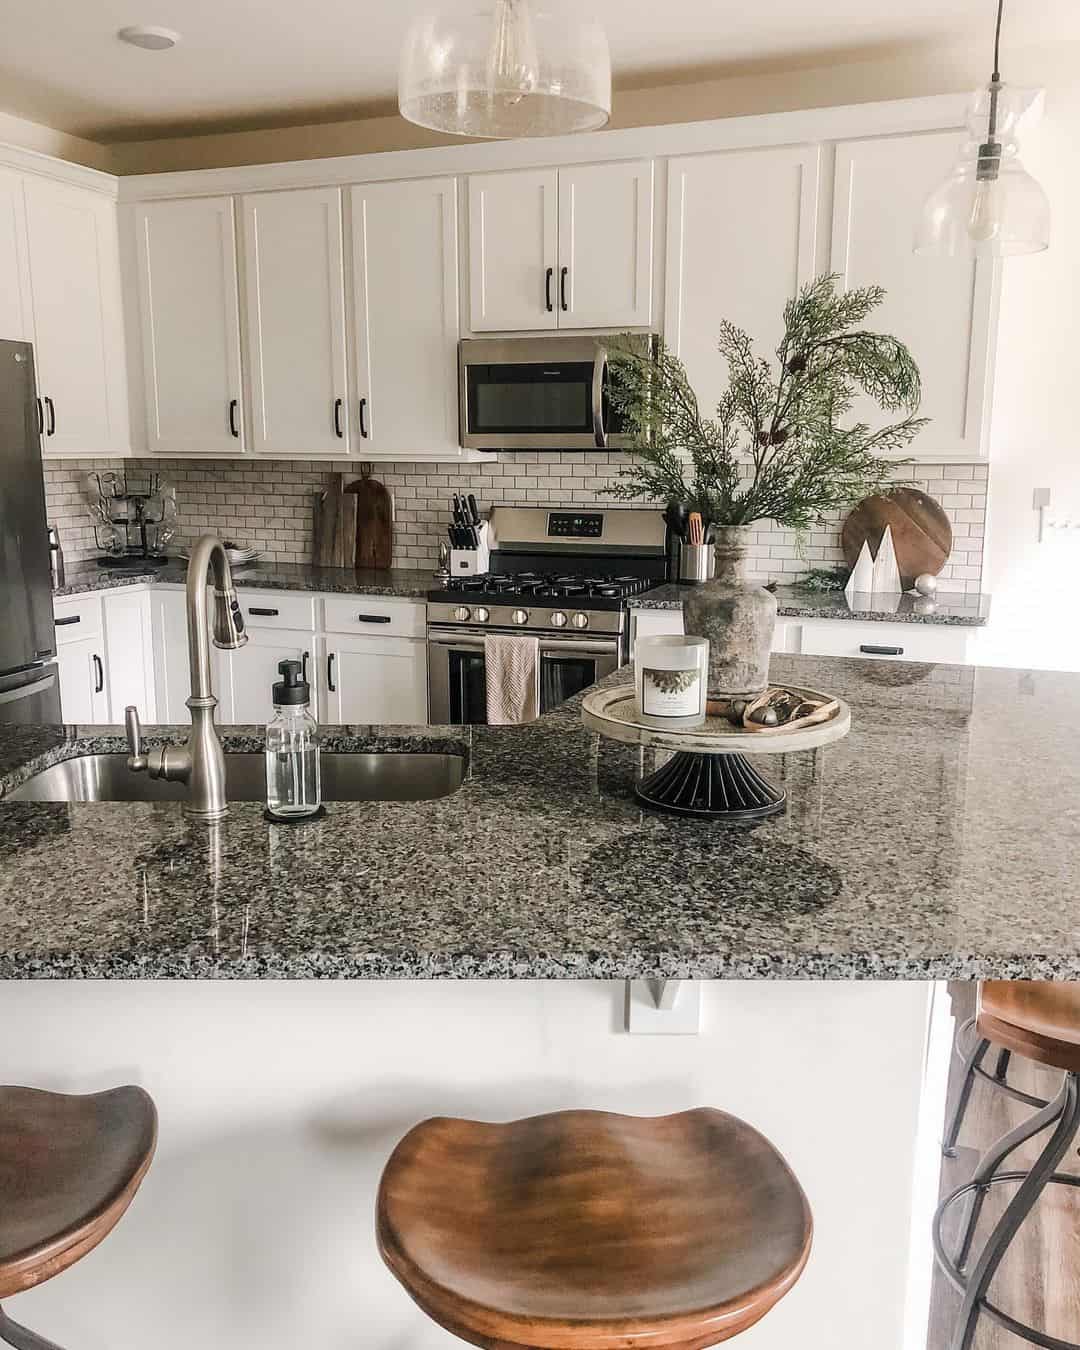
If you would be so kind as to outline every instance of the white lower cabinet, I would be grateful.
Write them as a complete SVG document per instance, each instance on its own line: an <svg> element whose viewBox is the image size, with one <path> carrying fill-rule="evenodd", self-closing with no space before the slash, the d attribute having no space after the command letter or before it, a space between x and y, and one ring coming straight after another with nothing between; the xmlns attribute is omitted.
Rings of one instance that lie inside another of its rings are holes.
<svg viewBox="0 0 1080 1350"><path fill-rule="evenodd" d="M92 724L109 722L109 703L102 640L100 636L82 638L65 643L58 649L58 663L62 717L66 723Z"/></svg>
<svg viewBox="0 0 1080 1350"><path fill-rule="evenodd" d="M420 725L428 722L426 644L425 640L406 638L384 638L331 634L326 637L326 652L322 667L324 721L335 724L381 724Z"/></svg>
<svg viewBox="0 0 1080 1350"><path fill-rule="evenodd" d="M142 719L149 722L158 721L154 672L151 605L149 591L142 589L125 589L103 595L104 623L104 652L109 721L123 723L126 706L133 705L138 709Z"/></svg>
<svg viewBox="0 0 1080 1350"><path fill-rule="evenodd" d="M246 724L265 725L273 716L272 685L283 679L278 670L279 663L286 660L300 661L312 686L312 713L318 720L322 715L314 671L316 640L314 633L294 630L271 630L248 627L248 643L235 651L221 652L220 674L215 689L219 701L218 720L221 724Z"/></svg>

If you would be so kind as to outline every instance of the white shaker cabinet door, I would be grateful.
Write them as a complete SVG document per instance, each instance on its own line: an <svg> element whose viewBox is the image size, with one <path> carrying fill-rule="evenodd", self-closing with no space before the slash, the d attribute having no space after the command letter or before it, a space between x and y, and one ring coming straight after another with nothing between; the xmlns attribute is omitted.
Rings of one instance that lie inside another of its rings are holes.
<svg viewBox="0 0 1080 1350"><path fill-rule="evenodd" d="M150 723L158 721L155 695L151 607L149 590L122 588L103 594L104 628L104 645L110 722L123 724L126 706L135 705L143 722Z"/></svg>
<svg viewBox="0 0 1080 1350"><path fill-rule="evenodd" d="M736 151L674 159L669 166L665 340L671 350L683 360L703 414L710 417L727 385L727 370L716 349L720 320L727 319L748 331L760 356L771 358L783 332L783 306L815 273L819 150L811 145L771 149Z"/></svg>
<svg viewBox="0 0 1080 1350"><path fill-rule="evenodd" d="M16 172L0 169L0 335L9 340L33 342L34 337L27 246L25 206L23 179Z"/></svg>
<svg viewBox="0 0 1080 1350"><path fill-rule="evenodd" d="M938 132L840 143L837 149L831 264L848 289L873 284L886 288L885 302L872 314L872 327L903 339L920 367L923 384L921 413L932 421L904 453L971 456L985 453L990 400L989 377L995 284L994 263L962 258L919 257L913 253L914 227L925 198L954 162L963 133ZM868 399L855 406L853 415L878 426L887 419Z"/></svg>
<svg viewBox="0 0 1080 1350"><path fill-rule="evenodd" d="M470 325L474 331L552 330L558 326L558 171L553 169L473 175L469 180Z"/></svg>
<svg viewBox="0 0 1080 1350"><path fill-rule="evenodd" d="M237 650L220 653L219 721L223 724L246 724L265 725L274 716L272 686L283 678L278 671L279 663L285 660L299 661L312 685L311 710L314 716L319 717L315 662L316 655L314 634L307 632L249 628L247 644Z"/></svg>
<svg viewBox="0 0 1080 1350"><path fill-rule="evenodd" d="M310 455L341 457L348 449L342 221L338 188L259 193L242 198L247 356L252 418L251 444L254 451L299 457Z"/></svg>
<svg viewBox="0 0 1080 1350"><path fill-rule="evenodd" d="M428 179L354 187L350 193L355 373L351 435L360 452L405 457L458 449L457 348L459 332L457 270L457 197L454 179Z"/></svg>
<svg viewBox="0 0 1080 1350"><path fill-rule="evenodd" d="M324 718L328 723L422 725L427 723L427 644L422 640L395 638L380 639L329 635L322 677L325 691Z"/></svg>
<svg viewBox="0 0 1080 1350"><path fill-rule="evenodd" d="M95 637L88 637L65 643L59 647L57 660L60 686L61 716L66 724L101 724L109 722L109 696L106 675L104 647L100 634Z"/></svg>
<svg viewBox="0 0 1080 1350"><path fill-rule="evenodd" d="M243 448L237 260L232 198L227 197L155 202L135 207L136 259L149 451L181 455L204 453L234 454Z"/></svg>
<svg viewBox="0 0 1080 1350"><path fill-rule="evenodd" d="M608 328L646 326L652 322L653 161L632 161L560 169L559 174L559 269L556 289L559 326L566 328Z"/></svg>
<svg viewBox="0 0 1080 1350"><path fill-rule="evenodd" d="M81 455L85 457L127 454L130 449L119 273L119 252L115 202L100 194L34 177L24 182L38 390L45 406L43 448L45 456Z"/></svg>

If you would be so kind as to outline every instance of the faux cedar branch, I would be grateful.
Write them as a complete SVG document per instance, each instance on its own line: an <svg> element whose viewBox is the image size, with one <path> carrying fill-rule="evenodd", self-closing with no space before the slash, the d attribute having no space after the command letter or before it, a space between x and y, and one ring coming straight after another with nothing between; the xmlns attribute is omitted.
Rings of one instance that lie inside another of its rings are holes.
<svg viewBox="0 0 1080 1350"><path fill-rule="evenodd" d="M884 298L884 289L874 286L838 292L839 277L828 273L809 283L784 306L784 335L776 351L777 375L767 360L754 356L750 336L728 320L721 323L717 350L728 366L729 383L712 419L703 416L681 360L660 343L656 360L640 355L622 338L608 346L612 368L611 403L621 417L635 457L607 492L623 500L681 501L709 524L740 525L767 518L793 529L807 529L826 513L888 488L898 461L882 457L907 445L928 421L916 416L922 391L918 367L905 345L895 337L868 331L861 325ZM865 421L842 426L861 391L888 413L904 413L901 419L873 430Z"/></svg>

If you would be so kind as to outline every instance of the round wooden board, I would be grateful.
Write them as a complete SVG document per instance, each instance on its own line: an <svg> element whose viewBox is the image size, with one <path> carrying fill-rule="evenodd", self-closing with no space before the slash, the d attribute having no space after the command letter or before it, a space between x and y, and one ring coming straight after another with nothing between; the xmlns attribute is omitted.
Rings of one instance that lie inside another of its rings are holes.
<svg viewBox="0 0 1080 1350"><path fill-rule="evenodd" d="M794 728L789 732L779 729L762 732L737 729L726 718L708 717L702 726L685 729L661 729L639 722L635 691L633 685L620 685L613 688L592 690L584 697L582 705L585 726L611 739L678 751L712 754L779 754L811 749L840 739L850 731L851 711L844 701L838 700L835 714L826 722ZM832 695L806 690L798 690L817 699L832 699Z"/></svg>
<svg viewBox="0 0 1080 1350"><path fill-rule="evenodd" d="M953 538L951 525L942 507L924 492L911 488L900 488L887 495L871 495L858 504L847 518L842 530L842 545L847 566L854 567L864 542L869 541L871 552L876 551L886 526L890 526L902 585L910 590L916 577L925 573L937 576L951 553Z"/></svg>

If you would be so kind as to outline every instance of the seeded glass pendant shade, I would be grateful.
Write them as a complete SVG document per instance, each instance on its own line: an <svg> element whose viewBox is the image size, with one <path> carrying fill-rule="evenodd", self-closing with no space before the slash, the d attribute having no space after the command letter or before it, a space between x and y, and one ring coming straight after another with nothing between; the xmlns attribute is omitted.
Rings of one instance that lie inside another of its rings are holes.
<svg viewBox="0 0 1080 1350"><path fill-rule="evenodd" d="M477 6L422 14L411 25L403 47L399 75L399 105L402 116L413 123L446 133L493 138L544 136L599 129L609 121L611 106L611 69L607 38L597 23L578 14L576 4L547 11L535 9L529 0L495 0L493 5L480 0Z"/></svg>
<svg viewBox="0 0 1080 1350"><path fill-rule="evenodd" d="M1025 104L1025 95L1002 84L998 64L1003 0L999 0L995 39L994 72L988 85L974 95L967 116L969 134L949 175L926 199L916 231L915 253L942 256L983 256L995 258L1042 251L1049 246L1050 208L1044 190L1020 163L1016 129Z"/></svg>

